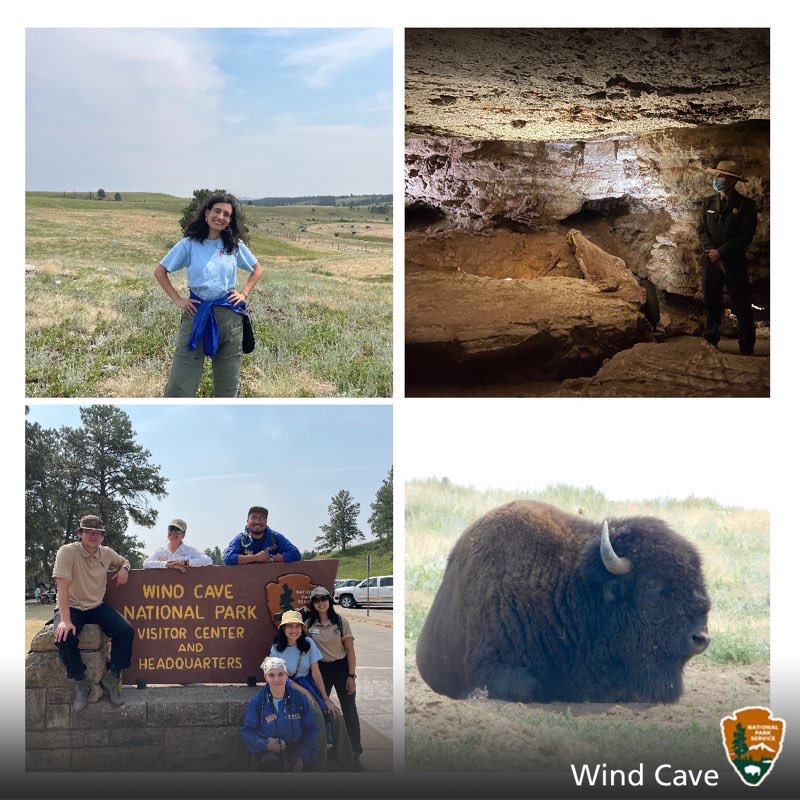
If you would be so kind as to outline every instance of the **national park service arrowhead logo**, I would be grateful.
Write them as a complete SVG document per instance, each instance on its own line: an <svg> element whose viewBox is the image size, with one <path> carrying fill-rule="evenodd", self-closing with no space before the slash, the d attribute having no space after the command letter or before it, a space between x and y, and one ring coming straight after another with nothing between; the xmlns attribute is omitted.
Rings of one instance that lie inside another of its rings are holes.
<svg viewBox="0 0 800 800"><path fill-rule="evenodd" d="M743 782L749 786L758 786L769 773L781 751L785 729L785 720L774 717L769 709L761 707L749 707L736 710L732 716L726 717L720 721L724 748L729 761Z"/></svg>
<svg viewBox="0 0 800 800"><path fill-rule="evenodd" d="M313 584L309 576L298 573L281 575L276 581L268 583L265 589L267 607L276 626L283 612L303 607L307 604Z"/></svg>

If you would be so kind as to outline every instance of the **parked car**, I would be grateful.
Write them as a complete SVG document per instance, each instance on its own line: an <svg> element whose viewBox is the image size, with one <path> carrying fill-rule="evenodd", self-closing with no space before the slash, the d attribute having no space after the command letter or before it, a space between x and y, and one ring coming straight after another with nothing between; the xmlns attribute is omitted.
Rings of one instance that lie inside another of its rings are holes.
<svg viewBox="0 0 800 800"><path fill-rule="evenodd" d="M340 603L343 608L352 608L369 603L370 606L385 605L393 605L393 576L375 576L364 580L353 586L337 588L334 592L334 601Z"/></svg>
<svg viewBox="0 0 800 800"><path fill-rule="evenodd" d="M342 579L336 579L334 582L334 593L332 597L334 603L338 602L336 592L339 589L354 586L360 583L364 579L357 579L346 578Z"/></svg>

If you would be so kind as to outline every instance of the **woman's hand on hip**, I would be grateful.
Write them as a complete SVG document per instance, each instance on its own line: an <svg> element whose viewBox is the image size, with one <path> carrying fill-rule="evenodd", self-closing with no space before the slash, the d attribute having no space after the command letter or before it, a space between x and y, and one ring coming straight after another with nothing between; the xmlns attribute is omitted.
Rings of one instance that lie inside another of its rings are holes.
<svg viewBox="0 0 800 800"><path fill-rule="evenodd" d="M245 302L246 298L245 294L233 288L229 293L227 297L228 300L231 304L236 305Z"/></svg>
<svg viewBox="0 0 800 800"><path fill-rule="evenodd" d="M181 297L176 301L176 305L191 316L196 315L196 306L200 304L201 301L189 298L185 298Z"/></svg>

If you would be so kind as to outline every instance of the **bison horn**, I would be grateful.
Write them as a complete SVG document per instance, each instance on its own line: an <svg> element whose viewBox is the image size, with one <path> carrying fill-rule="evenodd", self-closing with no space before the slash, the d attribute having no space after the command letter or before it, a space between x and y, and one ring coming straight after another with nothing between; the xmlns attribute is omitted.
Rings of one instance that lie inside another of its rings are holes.
<svg viewBox="0 0 800 800"><path fill-rule="evenodd" d="M611 573L615 575L623 575L628 573L631 568L631 561L627 558L618 556L615 552L610 541L608 525L607 521L603 521L600 550L603 563L606 569Z"/></svg>

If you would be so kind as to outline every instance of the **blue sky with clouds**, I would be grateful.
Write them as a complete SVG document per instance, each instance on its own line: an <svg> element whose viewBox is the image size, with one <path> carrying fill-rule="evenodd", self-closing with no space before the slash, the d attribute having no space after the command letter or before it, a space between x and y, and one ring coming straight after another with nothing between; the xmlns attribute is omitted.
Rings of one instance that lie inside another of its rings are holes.
<svg viewBox="0 0 800 800"><path fill-rule="evenodd" d="M195 188L221 187L245 197L392 192L392 29L279 29L29 28L26 33L26 189L58 190L154 191L189 197Z"/></svg>
<svg viewBox="0 0 800 800"><path fill-rule="evenodd" d="M166 525L172 517L182 517L188 524L186 542L202 550L217 545L223 550L232 537L242 529L250 505L264 505L270 510L269 525L284 534L301 549L312 549L320 526L330 520L327 511L331 498L341 489L349 490L361 507L359 527L368 539L372 538L368 519L376 493L392 466L392 407L385 404L332 405L124 404L116 404L130 416L137 442L151 452L150 462L161 466L161 474L168 478L168 498L151 502L159 513L157 524L151 530L132 525L127 531L145 541L148 554L166 542ZM78 404L35 404L26 418L45 427L81 426Z"/></svg>

